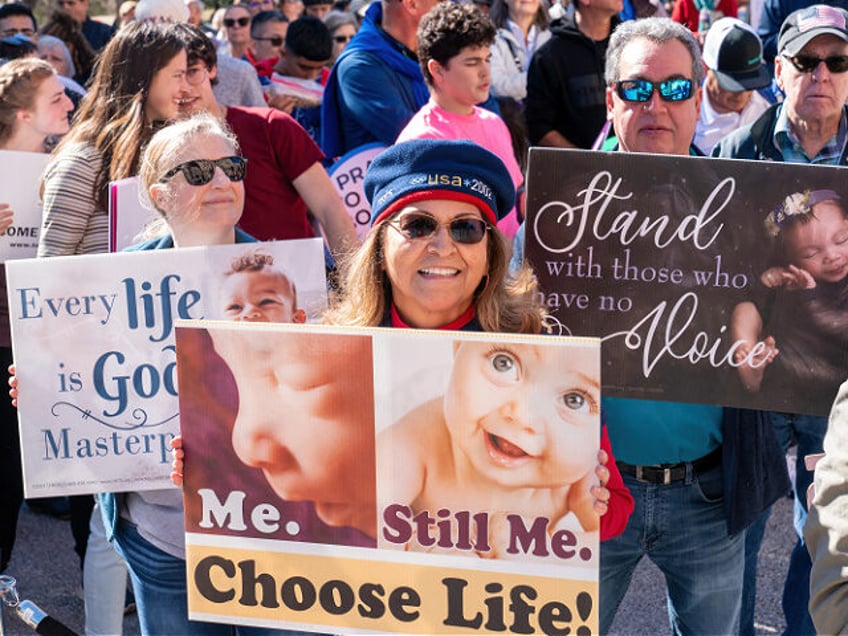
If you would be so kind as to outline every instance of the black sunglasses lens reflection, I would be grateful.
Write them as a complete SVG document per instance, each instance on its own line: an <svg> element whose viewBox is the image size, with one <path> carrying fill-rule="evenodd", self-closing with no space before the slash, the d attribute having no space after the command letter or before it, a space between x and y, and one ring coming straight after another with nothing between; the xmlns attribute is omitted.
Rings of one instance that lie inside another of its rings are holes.
<svg viewBox="0 0 848 636"><path fill-rule="evenodd" d="M234 156L215 160L194 160L183 163L171 170L163 178L163 182L181 172L189 185L196 186L206 185L214 179L215 167L219 167L228 179L234 182L243 180L246 172L246 160L241 157Z"/></svg>
<svg viewBox="0 0 848 636"><path fill-rule="evenodd" d="M829 72L834 73L842 73L848 71L848 55L831 56L826 58L819 58L814 56L798 55L790 59L798 71L805 73L813 72L817 68L821 62L824 62Z"/></svg>

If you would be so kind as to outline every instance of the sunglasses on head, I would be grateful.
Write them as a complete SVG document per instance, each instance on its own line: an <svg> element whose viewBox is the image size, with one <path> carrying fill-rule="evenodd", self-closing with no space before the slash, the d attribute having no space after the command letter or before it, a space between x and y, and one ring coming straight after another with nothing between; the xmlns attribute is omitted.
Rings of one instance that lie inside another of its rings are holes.
<svg viewBox="0 0 848 636"><path fill-rule="evenodd" d="M441 226L446 226L451 237L455 242L463 244L477 244L483 239L489 227L485 221L477 217L459 217L446 222L439 222L434 216L421 212L407 212L401 214L395 219L389 221L389 225L398 231L408 240L424 239L433 237Z"/></svg>
<svg viewBox="0 0 848 636"><path fill-rule="evenodd" d="M229 18L224 18L223 23L226 28L233 28L237 23L239 27L244 27L249 24L251 19L248 17L242 17L237 19Z"/></svg>
<svg viewBox="0 0 848 636"><path fill-rule="evenodd" d="M692 80L683 78L676 78L657 83L645 80L624 80L613 83L617 93L623 101L644 103L650 100L655 89L657 89L662 100L668 102L675 102L688 100L692 95Z"/></svg>
<svg viewBox="0 0 848 636"><path fill-rule="evenodd" d="M272 46L276 47L280 47L285 41L284 37L277 35L267 37L254 37L251 39L258 41L266 41L270 42Z"/></svg>
<svg viewBox="0 0 848 636"><path fill-rule="evenodd" d="M183 174L188 184L194 186L200 186L210 183L214 177L216 166L233 182L242 181L245 176L247 159L239 156L231 156L213 160L203 159L188 161L177 166L170 170L159 180L164 183L179 173Z"/></svg>
<svg viewBox="0 0 848 636"><path fill-rule="evenodd" d="M819 64L824 62L829 72L834 73L842 73L848 71L848 55L838 55L821 58L814 56L807 55L785 56L800 73L811 73L818 68Z"/></svg>

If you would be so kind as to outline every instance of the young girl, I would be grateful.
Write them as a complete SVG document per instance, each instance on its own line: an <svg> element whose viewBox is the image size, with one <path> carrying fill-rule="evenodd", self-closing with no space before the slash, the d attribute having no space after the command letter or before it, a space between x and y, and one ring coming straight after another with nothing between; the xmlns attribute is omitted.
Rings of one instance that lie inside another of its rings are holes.
<svg viewBox="0 0 848 636"><path fill-rule="evenodd" d="M762 342L760 355L754 357L754 363L739 367L739 375L748 391L759 391L765 378L773 387L791 386L795 392L802 390L812 403L830 403L845 376L845 351L848 345L848 216L841 197L831 190L816 190L795 193L789 196L765 218L765 229L773 244L775 265L767 269L760 277L763 289L760 299L741 303L734 308L731 326L734 339L746 341L736 352L736 361L744 359L758 342Z"/></svg>
<svg viewBox="0 0 848 636"><path fill-rule="evenodd" d="M44 211L38 251L39 256L105 252L108 246L108 182L137 175L141 151L159 124L176 118L181 93L186 87L186 55L183 44L170 26L147 23L135 23L118 33L105 49L98 64L93 82L77 114L72 131L63 139L46 170L43 185Z"/></svg>
<svg viewBox="0 0 848 636"><path fill-rule="evenodd" d="M30 57L9 62L0 68L0 149L42 153L46 152L48 143L69 130L68 114L73 107L55 73L48 63ZM0 412L0 481L6 485L0 491L0 573L4 570L10 557L15 538L16 523L23 496L20 451L15 410L7 402ZM5 304L6 292L5 267L0 263L0 297L4 299L0 312L0 363L5 368L10 364L12 356L8 309ZM13 224L13 212L6 203L0 203L0 235Z"/></svg>

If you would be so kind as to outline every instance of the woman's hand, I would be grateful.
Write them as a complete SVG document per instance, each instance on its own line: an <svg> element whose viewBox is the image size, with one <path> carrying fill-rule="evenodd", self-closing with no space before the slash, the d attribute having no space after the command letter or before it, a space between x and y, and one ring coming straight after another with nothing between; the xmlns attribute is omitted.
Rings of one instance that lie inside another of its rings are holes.
<svg viewBox="0 0 848 636"><path fill-rule="evenodd" d="M598 531L600 527L599 517L605 514L608 510L610 498L610 493L606 486L609 479L609 470L605 467L609 457L602 448L597 455L598 465L577 482L573 484L569 490L568 499L568 509L575 514L584 530L588 532Z"/></svg>
<svg viewBox="0 0 848 636"><path fill-rule="evenodd" d="M13 364L8 367L9 378L8 382L10 387L9 393L13 407L17 408L18 388L18 382L16 376L15 365Z"/></svg>
<svg viewBox="0 0 848 636"><path fill-rule="evenodd" d="M14 219L14 212L7 203L0 203L0 234L5 233L8 228L12 226Z"/></svg>
<svg viewBox="0 0 848 636"><path fill-rule="evenodd" d="M184 452L182 446L182 439L180 435L176 435L170 442L172 458L172 471L170 475L171 480L174 485L179 487L183 487L183 464Z"/></svg>

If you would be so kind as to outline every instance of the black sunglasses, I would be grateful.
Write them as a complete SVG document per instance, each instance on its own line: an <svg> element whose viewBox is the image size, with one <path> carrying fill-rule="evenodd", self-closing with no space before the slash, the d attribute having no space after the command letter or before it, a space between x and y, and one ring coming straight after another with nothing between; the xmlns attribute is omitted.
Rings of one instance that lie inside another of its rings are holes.
<svg viewBox="0 0 848 636"><path fill-rule="evenodd" d="M676 78L657 83L645 80L624 80L613 83L616 91L620 98L625 101L632 102L644 103L650 100L655 89L657 89L662 100L668 102L675 102L688 100L692 95L692 80L683 78Z"/></svg>
<svg viewBox="0 0 848 636"><path fill-rule="evenodd" d="M390 221L389 225L398 231L408 240L424 239L433 237L441 226L446 226L452 239L457 243L466 244L477 244L483 239L489 227L485 221L476 217L459 217L446 222L439 222L434 216L421 212L407 212Z"/></svg>
<svg viewBox="0 0 848 636"><path fill-rule="evenodd" d="M245 178L247 159L239 156L231 156L214 160L202 159L190 161L180 164L166 173L159 182L165 182L181 172L189 185L196 186L206 185L213 180L216 166L220 168L225 175L233 182L241 181Z"/></svg>
<svg viewBox="0 0 848 636"><path fill-rule="evenodd" d="M267 41L271 42L272 46L279 47L285 42L284 38L278 35L275 35L270 37L252 37L253 40L260 41Z"/></svg>
<svg viewBox="0 0 848 636"><path fill-rule="evenodd" d="M785 56L800 73L811 73L818 67L820 63L824 62L829 72L834 73L843 73L848 71L848 55L837 55L823 58L807 55L798 55L791 57Z"/></svg>
<svg viewBox="0 0 848 636"><path fill-rule="evenodd" d="M241 27L247 26L250 22L251 18L247 17L242 17L237 19L229 18L225 18L223 21L224 26L228 28L232 28L237 24Z"/></svg>
<svg viewBox="0 0 848 636"><path fill-rule="evenodd" d="M333 41L336 43L341 44L346 43L351 40L353 36L340 35L338 36L333 36Z"/></svg>

